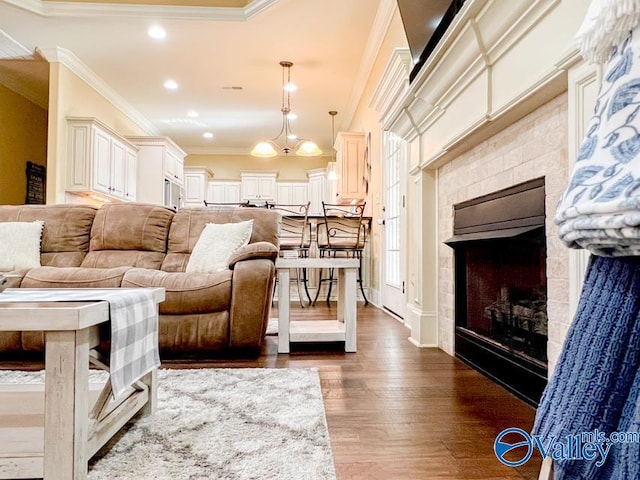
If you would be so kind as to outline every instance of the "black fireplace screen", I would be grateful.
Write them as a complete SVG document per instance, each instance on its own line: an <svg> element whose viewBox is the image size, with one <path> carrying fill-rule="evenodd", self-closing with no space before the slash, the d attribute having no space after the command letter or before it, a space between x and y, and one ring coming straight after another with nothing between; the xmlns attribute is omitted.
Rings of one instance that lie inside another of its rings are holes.
<svg viewBox="0 0 640 480"><path fill-rule="evenodd" d="M454 206L454 236L446 242L455 252L455 348L456 356L492 378L531 404L536 404L546 383L547 369L547 293L544 178L529 182Z"/></svg>
<svg viewBox="0 0 640 480"><path fill-rule="evenodd" d="M547 323L546 302L547 283L546 278L546 250L544 242L544 230L540 228L515 238L474 242L464 246L456 254L456 263L459 267L455 285L463 286L465 294L456 296L456 326L483 337L513 354L546 364Z"/></svg>

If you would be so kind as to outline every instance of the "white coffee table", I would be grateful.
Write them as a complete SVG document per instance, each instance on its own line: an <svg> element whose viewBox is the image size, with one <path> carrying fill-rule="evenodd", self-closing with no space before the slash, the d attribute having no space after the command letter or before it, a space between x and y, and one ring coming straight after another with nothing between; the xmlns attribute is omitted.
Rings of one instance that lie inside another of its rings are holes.
<svg viewBox="0 0 640 480"><path fill-rule="evenodd" d="M44 437L38 435L33 428L12 428L0 436L0 479L43 478L47 480L79 480L86 479L89 459L128 421L137 413L148 414L154 410L156 373L155 369L138 382L127 397L116 405L109 407L110 381L99 395L93 409L89 412L89 398L88 377L90 361L107 367L89 352L99 344L99 326L109 320L109 304L105 301L86 302L0 302L0 331L44 331L45 339ZM165 290L155 287L152 291L157 304L165 299Z"/></svg>
<svg viewBox="0 0 640 480"><path fill-rule="evenodd" d="M356 332L357 306L357 272L359 265L359 259L343 258L277 258L276 263L279 284L278 295L278 310L279 314L278 335L278 353L290 353L290 342L320 342L345 341L345 352L357 352ZM320 320L290 321L290 270L303 268L332 268L338 271L338 297L337 320Z"/></svg>

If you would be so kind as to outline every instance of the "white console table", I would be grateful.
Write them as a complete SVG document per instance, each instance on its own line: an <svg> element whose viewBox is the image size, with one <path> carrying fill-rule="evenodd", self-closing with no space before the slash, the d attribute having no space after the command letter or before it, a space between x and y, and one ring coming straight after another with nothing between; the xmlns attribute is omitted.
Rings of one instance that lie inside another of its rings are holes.
<svg viewBox="0 0 640 480"><path fill-rule="evenodd" d="M316 342L345 341L345 352L356 352L356 322L357 316L356 303L357 271L359 264L358 259L344 258L277 258L276 265L279 285L278 308L279 315L278 334L278 353L290 353L290 342ZM290 321L290 270L302 268L332 268L338 271L338 304L336 320Z"/></svg>

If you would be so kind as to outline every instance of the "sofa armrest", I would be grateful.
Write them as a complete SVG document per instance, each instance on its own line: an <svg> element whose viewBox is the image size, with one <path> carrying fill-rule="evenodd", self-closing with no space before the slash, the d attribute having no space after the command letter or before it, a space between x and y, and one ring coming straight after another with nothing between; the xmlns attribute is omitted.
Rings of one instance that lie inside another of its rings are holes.
<svg viewBox="0 0 640 480"><path fill-rule="evenodd" d="M256 259L237 263L233 271L232 282L230 317L230 331L229 346L233 348L248 348L259 349L263 342L270 310L276 271L274 262L267 259Z"/></svg>
<svg viewBox="0 0 640 480"><path fill-rule="evenodd" d="M229 259L228 267L233 270L237 262L255 259L265 259L275 261L278 254L278 248L268 242L260 241L262 242L257 242L246 245L236 250Z"/></svg>

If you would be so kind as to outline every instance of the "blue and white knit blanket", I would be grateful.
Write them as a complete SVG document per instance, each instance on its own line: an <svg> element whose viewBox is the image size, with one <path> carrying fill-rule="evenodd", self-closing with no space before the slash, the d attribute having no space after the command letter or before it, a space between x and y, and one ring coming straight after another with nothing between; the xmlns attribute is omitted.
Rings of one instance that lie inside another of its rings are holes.
<svg viewBox="0 0 640 480"><path fill-rule="evenodd" d="M598 430L608 437L614 432L640 432L640 257L619 258L591 257L580 302L556 369L546 388L537 411L533 433L542 437L544 445L553 440L562 441L568 437ZM555 459L555 480L640 480L640 442L611 444L604 466L597 466L595 460Z"/></svg>
<svg viewBox="0 0 640 480"><path fill-rule="evenodd" d="M160 365L158 341L158 308L150 289L7 289L0 296L0 302L67 302L90 301L109 301L111 328L110 377L114 396L117 397L127 390L134 382L153 369Z"/></svg>
<svg viewBox="0 0 640 480"><path fill-rule="evenodd" d="M621 43L614 47L604 75L601 88L587 133L580 148L568 186L559 204L555 219L559 227L559 236L566 245L573 248L584 248L597 255L608 256L640 255L640 27L636 27Z"/></svg>

